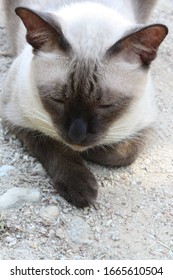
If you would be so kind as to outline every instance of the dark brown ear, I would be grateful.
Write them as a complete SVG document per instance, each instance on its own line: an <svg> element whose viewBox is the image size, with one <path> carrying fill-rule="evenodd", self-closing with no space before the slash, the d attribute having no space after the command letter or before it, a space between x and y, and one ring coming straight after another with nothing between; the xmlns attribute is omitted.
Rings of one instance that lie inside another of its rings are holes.
<svg viewBox="0 0 173 280"><path fill-rule="evenodd" d="M156 57L158 48L161 43L164 39L168 33L168 29L165 25L159 24L154 24L156 25L151 25L143 28L125 37L119 41L108 50L109 55L110 54L118 54L119 52L123 52L127 59L130 59L131 61L136 57L140 58L141 62L145 65L149 65L155 58Z"/></svg>
<svg viewBox="0 0 173 280"><path fill-rule="evenodd" d="M19 16L23 22L25 26L27 31L26 38L28 43L36 50L41 50L39 49L48 50L57 44L62 50L66 51L68 50L70 46L69 44L63 35L61 28L54 21L49 14L35 11L24 7L19 7L15 9L16 13Z"/></svg>

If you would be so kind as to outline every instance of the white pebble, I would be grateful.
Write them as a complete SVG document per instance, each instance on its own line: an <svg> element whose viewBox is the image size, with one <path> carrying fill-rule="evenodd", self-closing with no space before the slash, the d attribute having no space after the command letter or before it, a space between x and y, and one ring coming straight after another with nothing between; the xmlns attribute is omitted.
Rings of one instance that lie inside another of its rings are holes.
<svg viewBox="0 0 173 280"><path fill-rule="evenodd" d="M74 217L71 223L69 231L69 236L72 241L76 243L84 243L89 244L93 241L90 239L92 234L91 233L91 229L90 227L83 218L79 217Z"/></svg>
<svg viewBox="0 0 173 280"><path fill-rule="evenodd" d="M57 237L61 239L64 239L65 237L64 230L60 228L58 229L57 229L55 234L56 236Z"/></svg>
<svg viewBox="0 0 173 280"><path fill-rule="evenodd" d="M13 237L9 236L8 235L5 239L5 242L9 243L13 242Z"/></svg>
<svg viewBox="0 0 173 280"><path fill-rule="evenodd" d="M17 172L15 171L17 170L14 166L10 165L4 165L0 167L0 177L5 176L7 176L11 173Z"/></svg>
<svg viewBox="0 0 173 280"><path fill-rule="evenodd" d="M112 240L115 241L115 242L120 240L121 239L119 231L113 231L115 232L111 232L110 235L109 235Z"/></svg>
<svg viewBox="0 0 173 280"><path fill-rule="evenodd" d="M30 202L35 203L39 201L41 197L41 194L39 190L38 189L22 188L20 188L14 187L10 189L2 195L0 197L0 209L8 209L22 205L25 202Z"/></svg>
<svg viewBox="0 0 173 280"><path fill-rule="evenodd" d="M20 154L19 153L15 153L14 155L13 162L18 161L20 158Z"/></svg>
<svg viewBox="0 0 173 280"><path fill-rule="evenodd" d="M106 226L110 226L112 224L112 220L111 219L106 222Z"/></svg>
<svg viewBox="0 0 173 280"><path fill-rule="evenodd" d="M35 175L45 175L45 171L40 163L37 163L32 169L32 173Z"/></svg>
<svg viewBox="0 0 173 280"><path fill-rule="evenodd" d="M23 159L26 161L29 161L29 157L30 156L26 155L24 157L23 155Z"/></svg>
<svg viewBox="0 0 173 280"><path fill-rule="evenodd" d="M17 242L15 237L8 236L5 238L5 242L14 244L15 246L16 242Z"/></svg>
<svg viewBox="0 0 173 280"><path fill-rule="evenodd" d="M40 216L43 220L43 224L47 226L50 225L56 221L59 215L59 208L57 206L51 205L53 206L42 207L40 210L39 214Z"/></svg>

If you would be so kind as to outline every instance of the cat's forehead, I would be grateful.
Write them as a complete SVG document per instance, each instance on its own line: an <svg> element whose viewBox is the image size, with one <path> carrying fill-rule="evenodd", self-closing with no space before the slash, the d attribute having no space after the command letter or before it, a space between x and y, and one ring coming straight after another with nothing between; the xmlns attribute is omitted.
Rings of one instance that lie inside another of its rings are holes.
<svg viewBox="0 0 173 280"><path fill-rule="evenodd" d="M81 5L81 3L70 5L64 7L54 14L54 19L60 24L65 37L76 51L82 55L96 56L96 55L104 53L106 49L113 45L117 41L132 27L132 23L124 19L120 14L113 10L98 3L92 3L86 2L85 5ZM97 6L94 9L93 5Z"/></svg>

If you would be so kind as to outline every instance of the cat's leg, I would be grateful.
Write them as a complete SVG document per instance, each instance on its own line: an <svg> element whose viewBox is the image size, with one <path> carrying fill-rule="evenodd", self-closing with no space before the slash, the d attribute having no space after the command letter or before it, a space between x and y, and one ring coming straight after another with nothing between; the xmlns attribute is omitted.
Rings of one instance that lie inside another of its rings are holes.
<svg viewBox="0 0 173 280"><path fill-rule="evenodd" d="M95 163L106 166L111 167L118 167L127 166L133 163L136 158L144 145L145 140L147 133L146 129L145 130L135 137L131 139L128 139L110 146L97 146L82 153L83 157L88 160Z"/></svg>
<svg viewBox="0 0 173 280"><path fill-rule="evenodd" d="M94 176L87 168L84 164L82 159L78 153L65 146L61 143L51 138L44 135L37 131L34 131L27 129L16 127L11 129L18 137L39 160L42 164L52 179L55 187L61 196L62 196L69 202L73 204L78 207L82 208L92 204L95 200L97 196L97 188L98 190L97 182Z"/></svg>

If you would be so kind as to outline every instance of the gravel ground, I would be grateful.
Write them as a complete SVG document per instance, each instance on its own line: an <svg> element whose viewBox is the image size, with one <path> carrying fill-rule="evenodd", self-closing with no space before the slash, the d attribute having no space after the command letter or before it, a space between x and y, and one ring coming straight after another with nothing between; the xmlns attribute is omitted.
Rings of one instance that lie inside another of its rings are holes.
<svg viewBox="0 0 173 280"><path fill-rule="evenodd" d="M168 25L170 33L160 49L158 58L153 64L153 74L157 91L157 102L159 109L155 134L150 144L134 164L127 168L115 169L110 169L88 164L100 183L100 188L96 206L82 210L77 209L66 202L54 191L51 181L38 161L27 153L18 139L2 130L0 125L0 259L173 259L173 132L173 91L173 53L172 49L173 43L173 3L161 0L150 22L162 22ZM8 46L6 41L2 7L1 9L0 26L0 52L7 51ZM0 56L0 88L2 88L2 82L11 62L10 57Z"/></svg>

